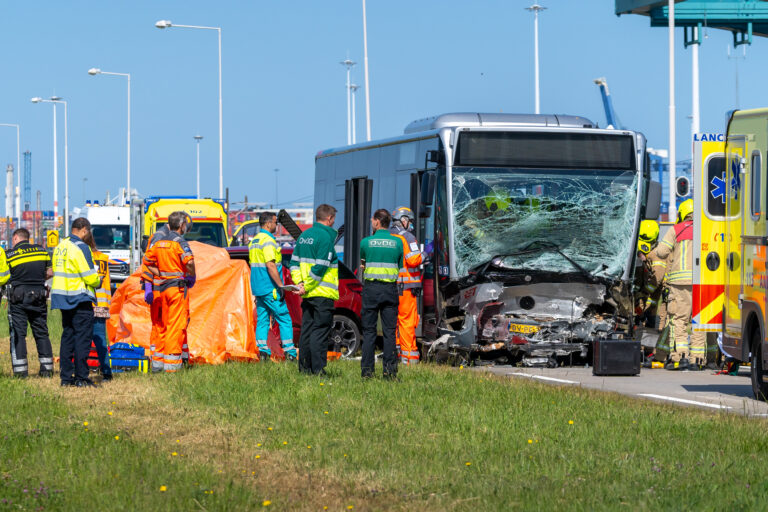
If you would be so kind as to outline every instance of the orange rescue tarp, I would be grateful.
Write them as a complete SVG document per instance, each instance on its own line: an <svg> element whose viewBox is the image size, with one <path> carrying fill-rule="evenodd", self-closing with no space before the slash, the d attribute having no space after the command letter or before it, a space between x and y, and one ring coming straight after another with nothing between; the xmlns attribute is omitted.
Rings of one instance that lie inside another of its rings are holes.
<svg viewBox="0 0 768 512"><path fill-rule="evenodd" d="M197 242L188 242L194 255L197 278L195 286L188 291L190 299L190 321L187 332L191 362L217 364L232 360L259 360L255 340L254 305L251 293L249 268L244 261L231 260L226 250ZM140 283L140 275L138 270L118 287L111 303L110 311L111 315L107 325L109 342L125 342L149 348L151 327L150 308L144 301L144 293Z"/></svg>

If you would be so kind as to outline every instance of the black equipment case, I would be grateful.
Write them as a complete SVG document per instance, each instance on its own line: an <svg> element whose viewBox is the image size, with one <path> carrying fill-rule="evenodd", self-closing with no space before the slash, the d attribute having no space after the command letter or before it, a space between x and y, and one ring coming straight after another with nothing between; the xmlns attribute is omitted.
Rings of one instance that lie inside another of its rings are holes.
<svg viewBox="0 0 768 512"><path fill-rule="evenodd" d="M641 345L639 341L629 340L596 340L593 345L593 374L599 376L622 375L638 375L641 369L642 353Z"/></svg>

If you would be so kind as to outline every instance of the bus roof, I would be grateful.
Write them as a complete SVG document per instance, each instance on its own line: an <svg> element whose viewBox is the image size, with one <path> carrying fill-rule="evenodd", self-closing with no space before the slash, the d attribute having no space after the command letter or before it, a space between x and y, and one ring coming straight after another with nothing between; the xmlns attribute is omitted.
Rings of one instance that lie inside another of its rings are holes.
<svg viewBox="0 0 768 512"><path fill-rule="evenodd" d="M319 151L316 155L317 159L339 154L377 147L382 147L412 141L424 139L437 136L441 128L462 127L550 127L573 128L585 128L596 129L597 125L585 117L565 115L510 114L488 113L447 113L414 121L408 124L404 131L404 135L346 146L327 149Z"/></svg>

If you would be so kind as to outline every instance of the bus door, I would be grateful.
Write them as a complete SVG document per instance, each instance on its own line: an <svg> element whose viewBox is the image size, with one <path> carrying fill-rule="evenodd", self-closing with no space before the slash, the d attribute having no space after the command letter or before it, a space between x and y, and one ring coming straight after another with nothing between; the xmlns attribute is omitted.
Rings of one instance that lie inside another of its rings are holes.
<svg viewBox="0 0 768 512"><path fill-rule="evenodd" d="M746 138L742 136L729 136L726 141L725 160L726 215L724 239L725 245L725 272L724 323L723 329L724 333L723 346L727 353L730 349L734 355L741 353L741 302L743 290L742 275L742 217L744 201L744 170L746 147Z"/></svg>
<svg viewBox="0 0 768 512"><path fill-rule="evenodd" d="M694 235L693 246L695 251L693 265L693 305L692 316L693 330L701 332L721 332L723 327L723 315L726 275L726 178L725 137L721 134L696 134L693 145Z"/></svg>
<svg viewBox="0 0 768 512"><path fill-rule="evenodd" d="M343 261L349 269L354 272L360 267L360 244L363 238L370 234L370 223L372 203L373 180L363 177L357 177L345 180L344 231L344 244ZM357 277L362 281L362 275Z"/></svg>

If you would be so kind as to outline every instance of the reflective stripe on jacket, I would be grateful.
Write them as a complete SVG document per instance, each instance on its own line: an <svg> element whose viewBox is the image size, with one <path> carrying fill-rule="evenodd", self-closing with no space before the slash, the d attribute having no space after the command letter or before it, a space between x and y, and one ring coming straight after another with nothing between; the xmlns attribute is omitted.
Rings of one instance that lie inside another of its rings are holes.
<svg viewBox="0 0 768 512"><path fill-rule="evenodd" d="M51 293L51 309L72 309L82 302L95 302L95 288L99 287L101 280L94 265L90 247L76 236L72 235L60 242L54 250L53 261L53 277Z"/></svg>
<svg viewBox="0 0 768 512"><path fill-rule="evenodd" d="M398 281L400 270L403 264L404 248L402 239L393 235L386 229L379 229L373 235L362 239L360 247L360 258L365 261L365 266L363 277L365 281L377 281L394 283Z"/></svg>
<svg viewBox="0 0 768 512"><path fill-rule="evenodd" d="M97 271L102 280L101 285L95 289L96 303L96 307L109 308L111 300L111 287L108 264L109 258L107 255L97 250L91 252L92 254Z"/></svg>
<svg viewBox="0 0 768 512"><path fill-rule="evenodd" d="M687 228L693 222L688 220L676 225L674 229L669 229L660 243L656 251L659 257L667 261L666 283L677 285L692 285L693 240L687 235L692 231Z"/></svg>
<svg viewBox="0 0 768 512"><path fill-rule="evenodd" d="M402 284L404 289L420 288L422 281L420 266L423 260L422 254L417 240L411 232L403 228L399 222L389 230L391 234L401 239L404 248L403 265L399 273L398 282Z"/></svg>
<svg viewBox="0 0 768 512"><path fill-rule="evenodd" d="M280 248L274 236L266 230L261 229L259 233L252 239L249 245L249 261L251 269L251 283L252 293L256 296L264 296L272 293L275 288L275 284L269 274L267 268L267 262L274 262L277 268L278 275L282 277L282 256Z"/></svg>
<svg viewBox="0 0 768 512"><path fill-rule="evenodd" d="M296 285L303 283L305 291L303 298L322 297L335 300L339 299L338 286L338 259L334 244L337 233L334 229L316 222L312 227L306 230L298 239L289 265L292 279Z"/></svg>

